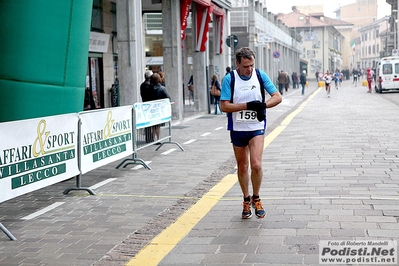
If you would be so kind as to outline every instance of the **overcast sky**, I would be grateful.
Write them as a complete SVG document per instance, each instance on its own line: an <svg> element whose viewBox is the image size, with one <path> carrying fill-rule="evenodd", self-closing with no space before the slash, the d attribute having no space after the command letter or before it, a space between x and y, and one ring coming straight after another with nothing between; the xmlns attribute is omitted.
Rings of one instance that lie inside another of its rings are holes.
<svg viewBox="0 0 399 266"><path fill-rule="evenodd" d="M275 14L280 13L288 13L292 12L292 6L297 5L297 6L310 5L324 5L324 14L328 17L335 18L335 13L333 13L339 6L343 6L357 2L354 0L330 0L326 1L320 0L284 0L284 4L282 4L282 1L270 0L266 0L266 6L269 11ZM378 0L378 19L390 14L390 5L386 4L386 0Z"/></svg>

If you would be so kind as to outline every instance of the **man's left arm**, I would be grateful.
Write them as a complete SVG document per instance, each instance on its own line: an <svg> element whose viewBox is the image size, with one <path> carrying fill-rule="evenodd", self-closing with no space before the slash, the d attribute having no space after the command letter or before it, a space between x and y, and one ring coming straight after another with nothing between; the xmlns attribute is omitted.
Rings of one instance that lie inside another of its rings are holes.
<svg viewBox="0 0 399 266"><path fill-rule="evenodd" d="M280 91L277 91L273 93L269 96L271 96L266 102L266 108L270 108L274 107L280 103L281 103L282 99L282 97L280 93L278 92Z"/></svg>
<svg viewBox="0 0 399 266"><path fill-rule="evenodd" d="M264 85L265 90L269 93L271 97L266 101L266 108L271 108L277 105L282 102L282 97L280 93L274 85L272 81L271 81L269 77L265 72L261 70L260 72Z"/></svg>

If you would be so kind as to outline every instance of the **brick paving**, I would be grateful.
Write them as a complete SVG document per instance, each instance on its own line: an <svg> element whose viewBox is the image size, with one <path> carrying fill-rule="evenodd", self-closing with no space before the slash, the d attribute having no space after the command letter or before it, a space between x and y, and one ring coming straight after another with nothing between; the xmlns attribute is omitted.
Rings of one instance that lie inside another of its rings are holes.
<svg viewBox="0 0 399 266"><path fill-rule="evenodd" d="M330 99L322 89L302 109L265 150L263 159L264 177L261 194L268 215L263 219L241 220L241 192L237 183L216 205L159 264L164 266L175 265L257 265L318 265L318 244L320 240L341 239L397 240L399 236L398 180L399 128L396 117L398 106L376 94L367 94L365 87L353 87L347 80L339 90L332 89ZM82 191L74 191L65 196L62 192L76 183L73 179L24 195L1 204L0 222L14 234L18 241L11 241L0 231L0 265L123 265L227 174L235 172L235 163L226 125L226 116L194 113L188 105L184 122L173 124L172 139L184 147L185 151L167 144L157 151L151 147L140 150L137 156L149 163L152 171L133 165L123 168L115 169L119 161L94 170L82 176L82 186L89 187L112 178L111 182L95 189L96 196ZM268 133L280 125L284 118L299 106L316 88L314 81L303 98L299 90L290 89L280 106L268 111ZM55 203L62 205L29 221L21 218ZM177 149L169 154L161 154L173 148ZM197 141L184 144L193 139Z"/></svg>
<svg viewBox="0 0 399 266"><path fill-rule="evenodd" d="M395 240L399 238L398 209L399 197L399 165L399 124L394 114L398 111L398 105L383 99L379 94L367 94L365 87L352 87L350 82L344 82L344 87L337 90L333 89L329 99L323 89L313 98L274 141L265 149L263 162L264 174L261 196L268 215L262 220L257 219L245 220L240 219L241 201L238 183L225 195L225 200L220 201L159 265L249 265L319 265L319 240Z"/></svg>

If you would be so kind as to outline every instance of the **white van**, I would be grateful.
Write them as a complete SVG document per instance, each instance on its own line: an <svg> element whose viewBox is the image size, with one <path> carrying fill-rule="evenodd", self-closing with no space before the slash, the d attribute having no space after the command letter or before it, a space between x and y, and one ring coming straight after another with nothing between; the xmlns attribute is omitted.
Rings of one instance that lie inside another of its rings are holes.
<svg viewBox="0 0 399 266"><path fill-rule="evenodd" d="M382 57L376 70L376 81L375 92L381 93L384 91L395 90L399 90L399 56L392 56L388 57Z"/></svg>

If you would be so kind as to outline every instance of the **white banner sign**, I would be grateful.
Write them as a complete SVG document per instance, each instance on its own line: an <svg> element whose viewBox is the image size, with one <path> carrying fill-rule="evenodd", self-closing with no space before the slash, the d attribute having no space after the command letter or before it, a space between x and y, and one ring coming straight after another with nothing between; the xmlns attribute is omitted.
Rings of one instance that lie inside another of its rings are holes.
<svg viewBox="0 0 399 266"><path fill-rule="evenodd" d="M69 114L67 115L51 116L34 119L22 120L12 122L0 123L0 202L2 202L24 194L59 182L70 178L79 174L77 154L78 148L77 138L78 136L78 114Z"/></svg>
<svg viewBox="0 0 399 266"><path fill-rule="evenodd" d="M85 112L79 113L81 121L81 134L80 145L81 149L80 153L81 161L80 165L82 174L94 169L125 157L133 153L132 133L132 109L129 105L122 107L118 107L89 112Z"/></svg>
<svg viewBox="0 0 399 266"><path fill-rule="evenodd" d="M109 44L110 35L96 32L90 32L90 39L89 48L89 52L96 52L107 53Z"/></svg>
<svg viewBox="0 0 399 266"><path fill-rule="evenodd" d="M171 114L171 105L170 101L167 97L166 99L152 101L139 103L134 103L134 109L136 121L136 127L137 129L159 124L164 123L170 121L172 117Z"/></svg>
<svg viewBox="0 0 399 266"><path fill-rule="evenodd" d="M146 65L150 66L155 65L163 65L163 57L146 57Z"/></svg>
<svg viewBox="0 0 399 266"><path fill-rule="evenodd" d="M273 36L270 35L266 33L258 33L258 42L261 43L267 43L274 42L274 40Z"/></svg>

